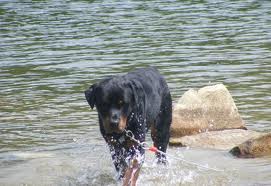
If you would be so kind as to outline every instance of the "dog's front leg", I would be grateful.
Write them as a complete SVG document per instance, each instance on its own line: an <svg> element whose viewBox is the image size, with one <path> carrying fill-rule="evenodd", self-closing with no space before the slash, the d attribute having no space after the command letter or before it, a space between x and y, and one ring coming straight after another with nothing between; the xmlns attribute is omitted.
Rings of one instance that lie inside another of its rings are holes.
<svg viewBox="0 0 271 186"><path fill-rule="evenodd" d="M136 182L138 178L140 170L140 164L139 166L138 160L134 159L133 159L131 163L131 166L128 167L125 173L123 181L123 186L136 186Z"/></svg>
<svg viewBox="0 0 271 186"><path fill-rule="evenodd" d="M126 150L125 157L125 159L128 165L125 171L124 176L123 182L123 186L135 186L139 175L140 169L144 161L144 155L145 151L142 147L141 145L135 143L128 140L126 144L126 145L130 147Z"/></svg>

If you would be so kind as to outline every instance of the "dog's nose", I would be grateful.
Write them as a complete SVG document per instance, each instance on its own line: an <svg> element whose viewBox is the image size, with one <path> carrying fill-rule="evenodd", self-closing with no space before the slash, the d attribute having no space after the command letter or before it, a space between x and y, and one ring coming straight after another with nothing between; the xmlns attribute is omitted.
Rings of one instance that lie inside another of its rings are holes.
<svg viewBox="0 0 271 186"><path fill-rule="evenodd" d="M111 119L111 123L119 123L119 119L117 118L113 119Z"/></svg>
<svg viewBox="0 0 271 186"><path fill-rule="evenodd" d="M118 124L120 120L117 114L113 114L111 118L111 123L114 127L118 126Z"/></svg>

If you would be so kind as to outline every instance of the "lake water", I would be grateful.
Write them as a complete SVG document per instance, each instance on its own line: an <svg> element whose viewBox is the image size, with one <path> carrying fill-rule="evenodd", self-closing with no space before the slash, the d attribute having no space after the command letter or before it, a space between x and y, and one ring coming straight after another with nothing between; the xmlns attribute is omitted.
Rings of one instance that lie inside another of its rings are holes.
<svg viewBox="0 0 271 186"><path fill-rule="evenodd" d="M98 1L90 0L67 1L57 0L48 1L38 0L0 0L0 185L116 185L115 174L106 145L99 132L96 111L91 111L85 100L83 92L90 85L106 76L125 73L135 68L151 66L157 67L167 80L175 102L188 89L223 83L229 89L246 124L249 129L266 132L271 131L271 1L237 0L186 0L182 1L172 0L125 1L119 0ZM146 152L146 159L137 185L271 185L271 159L267 158L238 160L234 158L225 151L170 147L168 151L170 164L168 167L159 167L154 164L154 155ZM217 169L222 171L204 169L184 163L180 158ZM149 136L147 142L151 143Z"/></svg>

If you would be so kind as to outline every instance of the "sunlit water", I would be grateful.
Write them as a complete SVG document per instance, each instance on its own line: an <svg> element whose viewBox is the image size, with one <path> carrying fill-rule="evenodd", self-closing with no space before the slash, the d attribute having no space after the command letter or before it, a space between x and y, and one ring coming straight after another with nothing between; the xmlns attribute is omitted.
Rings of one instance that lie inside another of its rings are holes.
<svg viewBox="0 0 271 186"><path fill-rule="evenodd" d="M198 88L223 82L230 91L245 122L249 129L260 131L271 131L271 122L271 1L228 1L213 0L199 1L116 1L82 1L27 1L1 0L0 5L0 185L116 185L115 174L106 145L99 133L96 111L91 111L85 100L83 92L89 85L106 76L124 73L137 67L156 66L166 78L175 102L188 88ZM160 167L155 164L153 154L147 153L138 184L146 185L271 185L271 159L267 158L239 160L234 158L224 151L178 148L170 147L168 152L170 164L168 167ZM196 166L184 163L182 159L219 170L203 169ZM148 137L147 143L152 143Z"/></svg>

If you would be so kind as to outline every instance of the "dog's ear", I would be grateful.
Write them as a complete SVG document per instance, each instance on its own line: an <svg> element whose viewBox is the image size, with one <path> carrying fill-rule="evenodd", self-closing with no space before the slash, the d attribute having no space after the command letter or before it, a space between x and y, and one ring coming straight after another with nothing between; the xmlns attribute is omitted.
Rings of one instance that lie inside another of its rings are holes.
<svg viewBox="0 0 271 186"><path fill-rule="evenodd" d="M85 97L87 101L91 108L92 109L93 109L96 103L96 94L97 84L95 84L91 86L90 85L89 90L88 88L85 92Z"/></svg>

